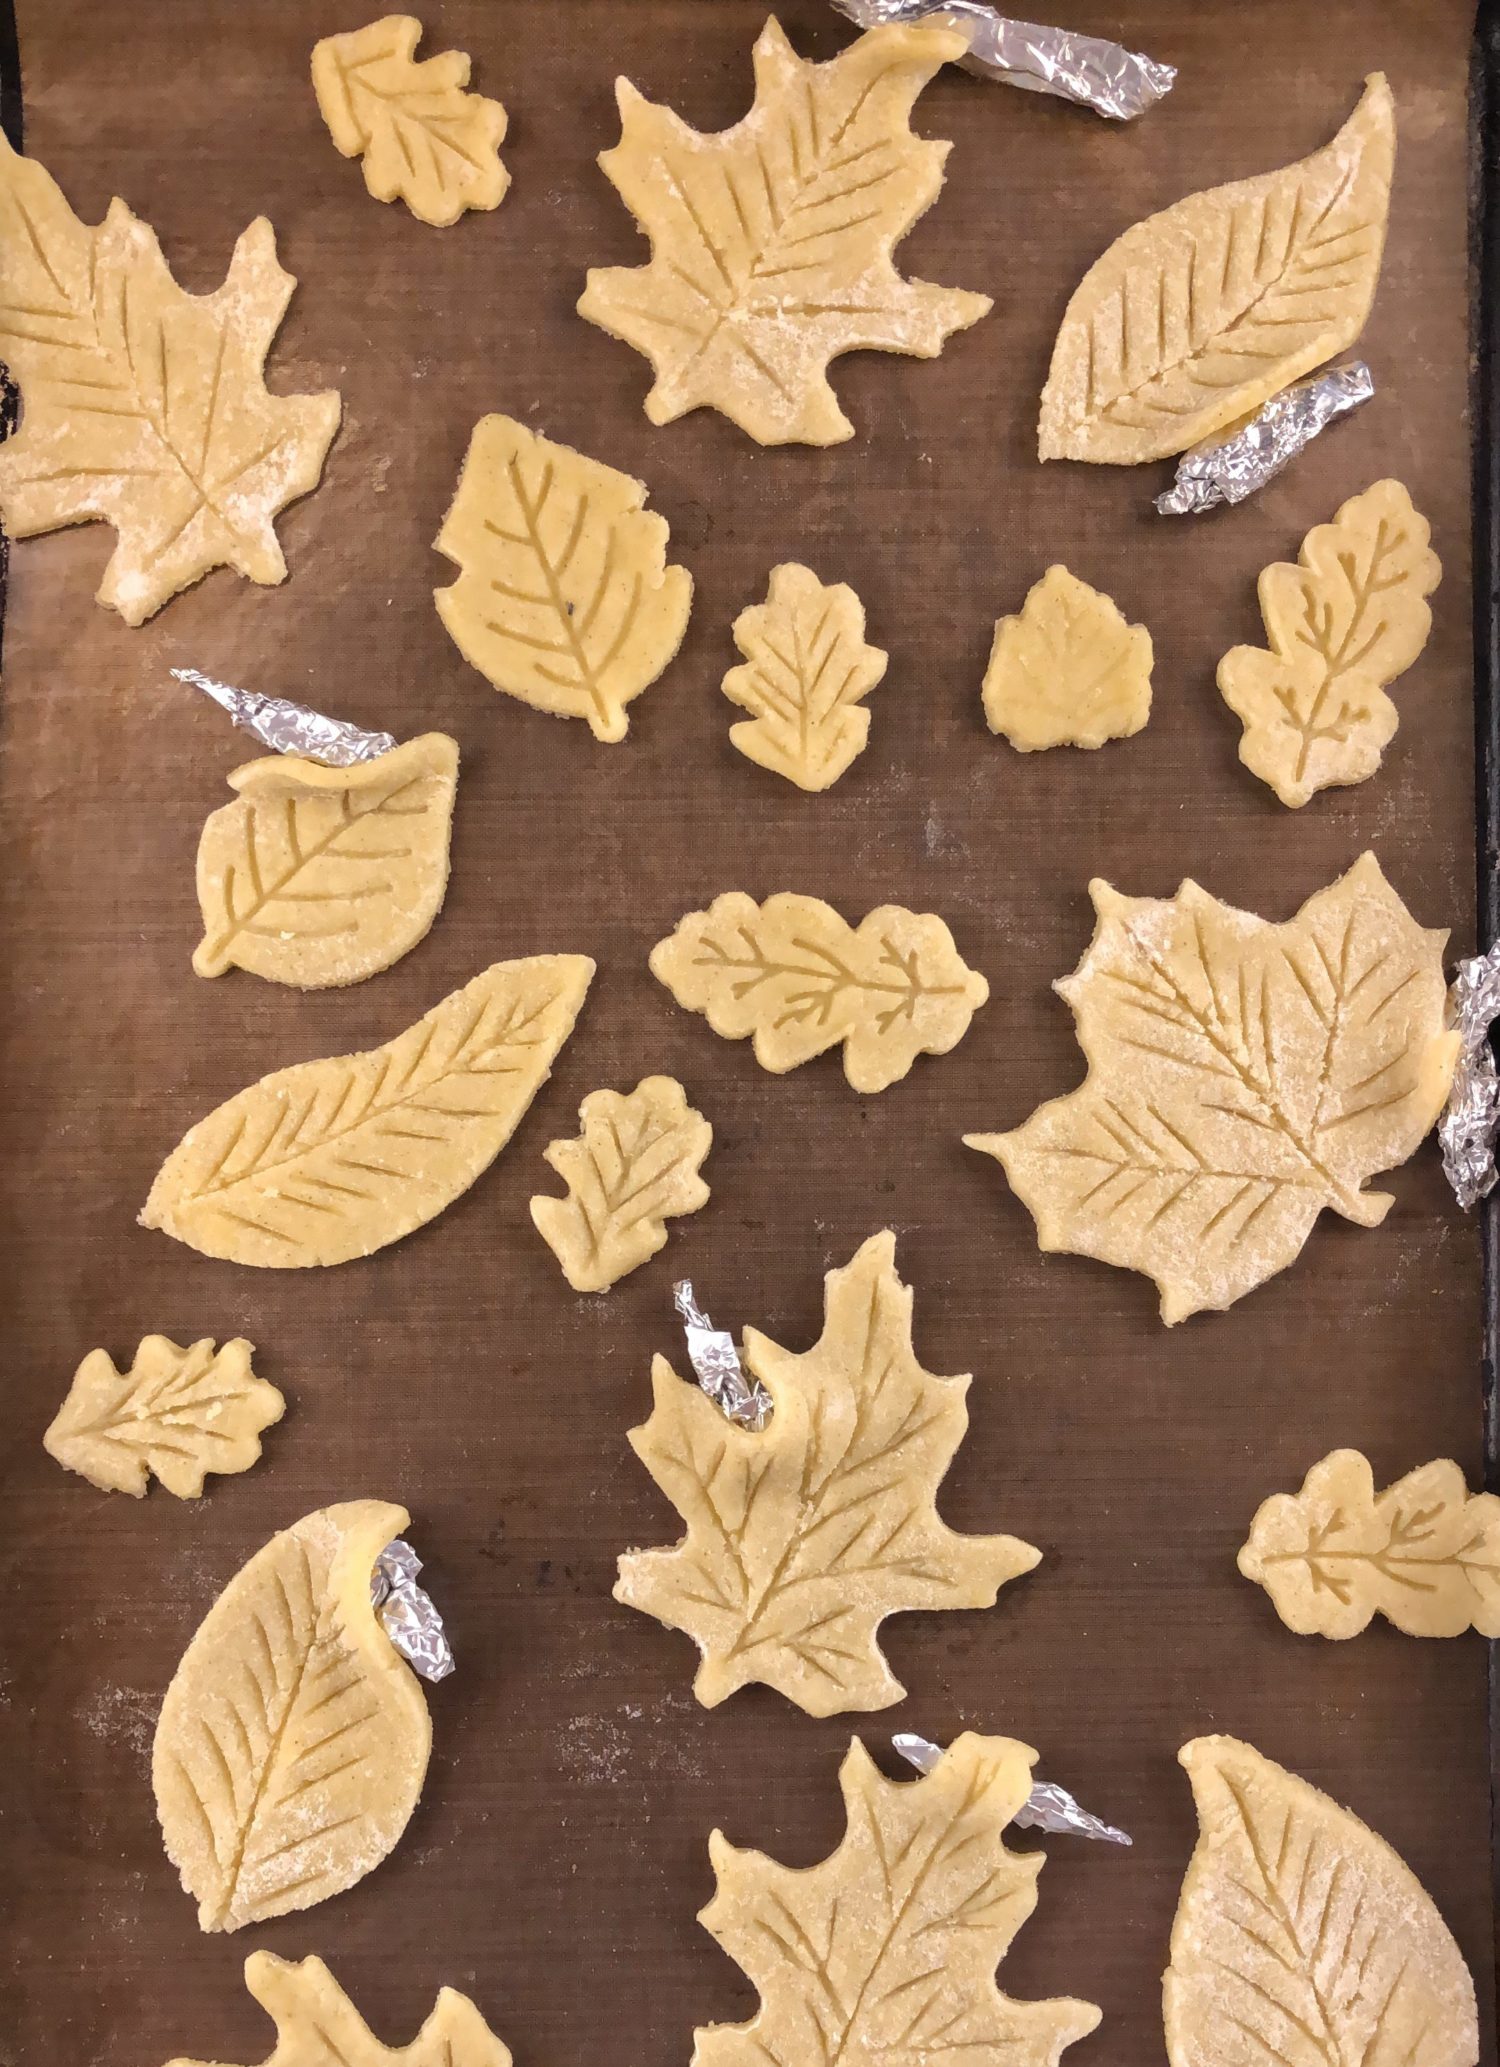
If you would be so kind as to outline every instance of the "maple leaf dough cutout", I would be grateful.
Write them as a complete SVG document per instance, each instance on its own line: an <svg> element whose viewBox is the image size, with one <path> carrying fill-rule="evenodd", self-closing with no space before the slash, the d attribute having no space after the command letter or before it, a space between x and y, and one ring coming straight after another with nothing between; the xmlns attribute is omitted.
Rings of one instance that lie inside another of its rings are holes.
<svg viewBox="0 0 1500 2067"><path fill-rule="evenodd" d="M1322 1209L1331 1208L1361 1227L1378 1226L1394 1200L1363 1188L1368 1177L1406 1161L1433 1125L1446 1099L1460 1036L1444 1031L1443 949L1447 933L1419 928L1369 852L1282 925L1236 910L1186 880L1173 899L1128 898L1097 878L1089 887L1098 918L1094 937L1076 972L1053 986L1072 1008L1090 1069L1082 1087L1039 1108L1023 1126L1005 1135L965 1135L966 1144L996 1157L1036 1222L1040 1249L1088 1255L1154 1278L1168 1325L1202 1309L1223 1309L1295 1260Z"/></svg>
<svg viewBox="0 0 1500 2067"><path fill-rule="evenodd" d="M722 693L753 716L730 727L730 741L744 756L811 793L825 791L845 772L867 743L870 717L861 702L886 674L888 654L865 643L865 612L856 594L845 584L826 586L805 566L787 562L772 569L767 602L744 610L733 624L733 637L746 662L723 676Z"/></svg>
<svg viewBox="0 0 1500 2067"><path fill-rule="evenodd" d="M905 1693L878 1646L878 1626L891 1613L993 1606L1000 1586L1037 1565L1041 1552L1014 1537L955 1534L937 1515L936 1492L966 1432L968 1375L941 1378L922 1369L912 1346L912 1291L895 1275L893 1233L886 1231L867 1240L848 1265L826 1276L824 1332L811 1350L795 1355L753 1329L745 1333L744 1362L770 1394L773 1412L761 1431L734 1424L697 1385L680 1380L663 1357L653 1361L654 1413L630 1435L632 1447L688 1526L678 1545L622 1555L614 1597L693 1637L703 1654L693 1691L710 1708L747 1683L767 1683L813 1716L889 1706Z"/></svg>
<svg viewBox="0 0 1500 2067"><path fill-rule="evenodd" d="M692 578L683 567L666 565L668 526L661 516L644 511L645 484L495 414L476 424L453 500L435 546L462 569L458 580L433 595L441 619L463 656L497 688L554 715L584 718L600 741L619 742L629 728L625 706L658 678L680 648L691 606Z"/></svg>
<svg viewBox="0 0 1500 2067"><path fill-rule="evenodd" d="M758 1988L761 2007L748 2023L699 2028L693 2057L696 2067L789 2067L800 2062L841 2062L843 2067L887 2067L893 2054L928 2060L961 2049L974 2067L1055 2067L1064 2048L1098 2027L1098 2007L1070 1998L1022 2003L995 1986L995 1970L1033 1910L1043 1855L1011 1853L1002 1832L1028 1797L1036 1753L1012 1739L964 1733L949 1746L931 1774L899 1783L884 1778L858 1738L852 1741L838 1776L847 1816L846 1835L832 1855L808 1869L789 1869L758 1852L734 1848L716 1829L709 1842L718 1891L698 1919Z"/></svg>
<svg viewBox="0 0 1500 2067"><path fill-rule="evenodd" d="M1266 1589L1282 1622L1296 1633L1344 1640L1363 1631L1378 1612L1409 1635L1450 1638L1473 1627L1489 1638L1500 1637L1500 1499L1484 1492L1470 1496L1458 1464L1440 1459L1420 1466L1376 1495L1370 1462L1357 1450L1334 1451L1310 1469L1298 1495L1275 1494L1261 1504L1237 1561L1241 1574Z"/></svg>
<svg viewBox="0 0 1500 2067"><path fill-rule="evenodd" d="M1171 2067L1258 2067L1275 2060L1368 2067L1399 2061L1427 2067L1473 2067L1480 2056L1475 1991L1460 1952L1427 1893L1386 1841L1320 1791L1234 1738L1210 1735L1187 1743L1178 1756L1191 1781L1201 1833L1182 1886L1164 1984L1165 2035Z"/></svg>
<svg viewBox="0 0 1500 2067"><path fill-rule="evenodd" d="M584 956L546 955L492 965L388 1043L375 1049L293 1065L251 1084L192 1127L161 1166L139 1219L206 1255L267 1269L328 1266L368 1255L427 1223L471 1186L503 1148L543 1083L580 1010L596 965Z"/></svg>
<svg viewBox="0 0 1500 2067"><path fill-rule="evenodd" d="M1375 292L1384 246L1395 150L1394 102L1383 74L1374 73L1349 120L1325 148L1276 172L1196 193L1126 230L1088 271L1067 305L1040 405L1039 456L1126 465L1174 455L1256 411L1267 399L1353 343L1363 329Z"/></svg>
<svg viewBox="0 0 1500 2067"><path fill-rule="evenodd" d="M236 1337L217 1350L209 1337L184 1348L157 1333L142 1339L130 1370L122 1375L104 1349L93 1349L78 1366L67 1397L43 1437L44 1448L60 1464L103 1490L144 1496L150 1474L181 1500L200 1497L206 1472L227 1475L247 1471L261 1456L260 1434L284 1415L285 1401L278 1389L252 1374L253 1344Z"/></svg>
<svg viewBox="0 0 1500 2067"><path fill-rule="evenodd" d="M376 1500L358 1500L316 1511L273 1538L226 1587L191 1639L164 1698L153 1745L153 1785L165 1850L198 1905L202 1931L229 1931L323 1901L357 1882L383 1860L401 1836L420 1795L430 1751L431 1723L420 1684L376 1617L370 1598L371 1575L379 1553L409 1525L406 1509Z"/></svg>
<svg viewBox="0 0 1500 2067"><path fill-rule="evenodd" d="M338 394L273 396L262 381L265 357L296 283L276 262L273 228L260 217L241 235L223 285L209 296L188 295L172 279L153 231L116 198L98 228L81 223L46 170L0 141L0 352L22 392L21 427L0 447L0 514L11 537L25 537L96 519L112 524L118 537L96 598L135 626L212 569L228 565L258 584L280 584L288 573L272 520L316 485L341 415Z"/></svg>
<svg viewBox="0 0 1500 2067"><path fill-rule="evenodd" d="M246 1989L277 2024L277 2044L261 2067L511 2067L512 2054L490 2030L474 2002L445 1986L415 2039L408 2046L392 2049L377 2040L322 1960L311 1956L293 1964L261 1949L248 1957L244 1971ZM212 2067L212 2063L177 2059L168 2067Z"/></svg>
<svg viewBox="0 0 1500 2067"><path fill-rule="evenodd" d="M235 965L271 981L308 989L353 984L391 966L426 936L442 904L448 880L450 840L459 752L453 739L435 732L348 767L332 767L299 756L272 754L244 765L227 778L238 799L209 815L199 841L196 876L205 934L192 958L196 974L214 978Z"/></svg>
<svg viewBox="0 0 1500 2067"><path fill-rule="evenodd" d="M902 279L891 260L893 248L938 197L949 144L916 139L908 123L917 95L944 63L962 56L966 40L948 28L891 25L870 30L828 64L802 62L772 16L754 47L755 104L744 120L720 134L704 136L622 79L616 82L623 138L598 161L652 243L652 260L645 267L591 269L578 313L647 356L657 376L644 407L651 422L664 425L699 407L717 408L762 445L837 443L855 434L827 378L832 358L862 348L935 358L951 333L976 323L992 307L989 297Z"/></svg>
<svg viewBox="0 0 1500 2067"><path fill-rule="evenodd" d="M704 1116L688 1105L683 1085L669 1077L655 1076L642 1080L629 1095L603 1089L589 1094L580 1106L581 1137L555 1141L544 1151L545 1160L568 1184L568 1198L535 1195L530 1202L531 1219L558 1259L568 1283L578 1292L602 1292L657 1253L667 1242L665 1219L699 1211L711 1194L698 1172L712 1144L712 1128Z"/></svg>
<svg viewBox="0 0 1500 2067"><path fill-rule="evenodd" d="M1238 758L1291 808L1301 807L1321 788L1359 783L1375 772L1400 718L1384 687L1417 660L1431 631L1431 612L1426 599L1441 582L1441 564L1429 547L1429 528L1400 482L1386 478L1342 505L1331 524L1316 527L1304 540L1297 564L1274 563L1259 576L1258 592L1269 650L1237 645L1222 657L1216 674L1221 695L1244 727Z"/></svg>
<svg viewBox="0 0 1500 2067"><path fill-rule="evenodd" d="M905 1076L919 1053L945 1054L955 1047L989 993L986 979L965 965L943 920L890 905L873 910L854 930L822 900L779 892L759 906L744 892L728 892L704 911L688 913L650 955L650 970L684 1008L704 1015L715 1032L728 1039L752 1037L756 1062L773 1073L783 1073L843 1042L845 1075L854 1090L872 1095Z"/></svg>
<svg viewBox="0 0 1500 2067"><path fill-rule="evenodd" d="M393 14L355 31L324 38L314 45L310 70L319 108L339 151L347 158L362 157L366 189L381 202L403 199L413 216L430 225L450 226L466 211L497 208L511 182L498 154L507 130L507 113L501 102L465 91L472 64L468 54L452 50L416 63L413 54L423 32L419 19Z"/></svg>
<svg viewBox="0 0 1500 2067"><path fill-rule="evenodd" d="M1138 732L1148 720L1151 701L1152 640L1144 626L1129 625L1112 600L1071 574L1063 565L1053 565L1029 591L1020 614L998 620L981 696L989 727L1023 753L1068 744L1091 749Z"/></svg>

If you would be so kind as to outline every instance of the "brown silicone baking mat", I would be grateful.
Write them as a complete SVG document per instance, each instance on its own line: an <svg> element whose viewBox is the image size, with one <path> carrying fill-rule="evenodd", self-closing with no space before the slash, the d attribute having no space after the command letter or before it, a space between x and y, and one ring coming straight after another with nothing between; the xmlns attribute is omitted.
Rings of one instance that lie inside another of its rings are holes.
<svg viewBox="0 0 1500 2067"><path fill-rule="evenodd" d="M572 313L586 267L645 255L594 154L616 140L616 73L710 129L744 112L763 0L451 0L427 7L428 48L462 47L512 116L504 206L439 232L373 200L327 139L307 78L313 38L362 23L359 0L18 0L26 144L91 221L118 192L152 225L186 287L217 285L240 229L264 212L299 288L270 360L277 391L341 390L345 417L322 486L280 522L292 577L269 591L219 571L136 631L91 601L111 540L96 526L20 544L13 553L0 714L0 967L4 973L4 1747L3 2067L155 2067L174 2056L259 2061L272 2031L240 1984L249 1950L323 1954L381 2036L405 2043L443 1982L472 1993L524 2067L683 2067L695 2024L749 2014L752 1990L693 1920L710 1893L709 1830L809 1864L841 1830L835 1768L855 1727L887 1762L891 1729L1007 1731L1040 1748L1044 1770L1135 1836L1133 1851L1052 1839L1037 1910L1002 1969L1010 1993L1092 1998L1106 2021L1069 2061L1143 2067L1161 2057L1159 1977L1195 1822L1176 1747L1204 1730L1240 1734L1352 1807L1391 1841L1431 1892L1472 1966L1488 2034L1494 1991L1484 1644L1407 1640L1382 1623L1345 1645L1292 1638L1233 1562L1255 1504L1339 1443L1367 1450L1381 1482L1435 1455L1481 1470L1480 1261L1430 1145L1390 1181L1398 1204L1376 1232L1325 1217L1298 1264L1231 1310L1164 1331L1146 1279L1036 1250L1031 1220L960 1133L1009 1126L1081 1075L1068 1012L1049 990L1089 937L1088 878L1165 895L1188 873L1228 900L1281 917L1371 845L1414 912L1470 948L1474 911L1466 202L1470 7L1461 0L1071 4L1071 18L1180 66L1170 100L1130 127L949 72L921 100L918 127L955 141L944 197L903 248L908 272L993 294L995 311L932 364L865 355L835 370L857 438L829 451L763 451L711 413L652 429L646 362ZM624 1438L646 1409L651 1352L680 1355L669 1284L688 1272L716 1318L803 1348L817 1332L823 1273L890 1224L929 1369L974 1372L971 1429L944 1496L955 1526L1012 1530L1046 1551L992 1612L899 1619L887 1646L910 1697L883 1715L815 1722L758 1688L709 1713L691 1699L692 1645L609 1598L617 1552L678 1533ZM1389 251L1364 347L1379 395L1248 506L1189 523L1150 512L1166 471L1037 465L1033 424L1053 334L1072 285L1118 230L1195 187L1272 168L1325 142L1376 67L1394 82L1401 132ZM436 1742L425 1796L394 1856L346 1896L233 1938L202 1935L160 1847L148 1777L153 1718L180 1652L215 1594L275 1529L356 1494L403 1501L460 1664L429 1696ZM270 1067L380 1042L496 957L585 950L600 974L557 1071L494 1169L428 1229L367 1261L323 1272L271 1274L210 1262L133 1221L159 1160L191 1121ZM193 976L195 841L249 747L171 668L188 664L405 734L440 727L463 749L451 890L431 937L392 971L343 994ZM499 409L644 478L698 587L686 645L614 748L495 693L448 642L429 594L452 570L430 550L475 419ZM1407 481L1445 564L1430 647L1397 688L1403 726L1378 777L1290 814L1240 769L1213 668L1228 644L1258 635L1254 577L1348 496L1388 472ZM816 892L853 918L887 900L941 913L993 992L962 1045L873 1100L853 1095L832 1055L780 1079L672 1005L645 958L680 915L728 888ZM48 1460L39 1439L81 1354L153 1332L249 1336L290 1405L259 1466L192 1503L101 1495ZM712 1204L604 1299L571 1295L525 1209L583 1093L670 1071L713 1120ZM788 557L856 586L890 660L866 753L829 795L805 797L728 747L729 622ZM1150 727L1101 753L1019 757L983 729L977 691L994 620L1057 558L1111 594L1156 640ZM788 0L781 17L801 52L831 56L851 32L822 0Z"/></svg>

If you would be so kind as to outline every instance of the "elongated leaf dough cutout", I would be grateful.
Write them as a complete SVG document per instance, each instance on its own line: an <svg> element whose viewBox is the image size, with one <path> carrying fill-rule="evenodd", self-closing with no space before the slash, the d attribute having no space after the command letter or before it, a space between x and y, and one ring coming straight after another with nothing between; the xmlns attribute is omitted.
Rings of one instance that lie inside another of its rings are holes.
<svg viewBox="0 0 1500 2067"><path fill-rule="evenodd" d="M1056 564L1028 592L1021 614L999 619L983 687L983 704L991 732L1004 734L1019 751L1027 752L1067 744L1094 749L1111 740L1132 736L1148 722L1151 700L1152 640L1144 626L1129 625L1112 600Z"/></svg>
<svg viewBox="0 0 1500 2067"><path fill-rule="evenodd" d="M57 1462L104 1490L143 1496L150 1474L179 1499L200 1497L206 1473L235 1474L249 1469L261 1456L260 1434L283 1416L286 1401L278 1390L251 1371L252 1343L237 1337L217 1349L209 1337L183 1347L156 1333L142 1339L130 1370L122 1375L104 1349L92 1350L79 1365L68 1394L42 1441Z"/></svg>
<svg viewBox="0 0 1500 2067"><path fill-rule="evenodd" d="M331 1265L368 1255L422 1226L468 1189L499 1153L547 1077L583 1003L595 966L586 957L560 955L494 964L386 1045L365 1052L292 1065L254 1083L190 1129L159 1171L139 1220L208 1255L259 1267L294 1268Z"/></svg>
<svg viewBox="0 0 1500 2067"><path fill-rule="evenodd" d="M197 890L205 931L192 963L199 976L214 977L236 965L269 980L308 989L353 984L391 966L426 936L441 906L448 881L450 832L458 769L457 743L443 734L427 734L368 761L339 769L295 756L270 755L236 769L227 780L239 799L213 813L205 823L197 856Z"/></svg>
<svg viewBox="0 0 1500 2067"><path fill-rule="evenodd" d="M581 1137L551 1142L544 1159L568 1184L568 1197L534 1196L530 1203L531 1219L558 1259L568 1283L579 1292L601 1292L656 1254L667 1243L666 1219L700 1210L711 1194L698 1172L712 1142L712 1128L703 1115L689 1106L682 1085L673 1078L656 1076L645 1079L628 1096L605 1089L591 1093L580 1106Z"/></svg>
<svg viewBox="0 0 1500 2067"><path fill-rule="evenodd" d="M410 1521L404 1508L374 1500L358 1500L315 1512L271 1540L230 1583L206 1616L185 1652L163 1702L153 1747L153 1783L165 1848L198 1906L203 1931L227 1931L323 1901L364 1877L395 1847L419 1798L430 1752L431 1724L419 1683L376 1619L369 1593L374 1560Z"/></svg>
<svg viewBox="0 0 1500 2067"><path fill-rule="evenodd" d="M1325 148L1275 172L1196 193L1126 230L1090 269L1071 298L1056 341L1040 408L1040 457L1129 464L1174 455L1254 411L1293 380L1330 359L1360 336L1373 299L1384 247L1395 147L1394 101L1383 75L1374 73L1350 119Z"/></svg>
<svg viewBox="0 0 1500 2067"><path fill-rule="evenodd" d="M866 745L871 718L861 701L884 678L888 655L865 642L865 612L857 596L845 583L826 587L808 568L789 562L772 569L767 602L742 611L732 632L746 663L723 676L722 693L753 716L730 727L730 741L744 756L810 792L825 791L843 774Z"/></svg>

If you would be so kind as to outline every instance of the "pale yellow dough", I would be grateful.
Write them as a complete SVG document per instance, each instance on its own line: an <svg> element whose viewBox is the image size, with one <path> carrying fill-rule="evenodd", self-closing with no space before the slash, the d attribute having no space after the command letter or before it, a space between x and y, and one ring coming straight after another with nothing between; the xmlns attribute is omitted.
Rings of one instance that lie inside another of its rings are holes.
<svg viewBox="0 0 1500 2067"><path fill-rule="evenodd" d="M248 1470L261 1456L261 1431L281 1419L286 1404L280 1391L251 1372L252 1344L239 1337L219 1348L207 1337L183 1348L160 1334L142 1339L130 1370L122 1375L104 1349L92 1350L79 1365L68 1394L44 1436L44 1447L58 1462L104 1490L143 1496L151 1474L177 1498L201 1496L205 1473L234 1474Z"/></svg>
<svg viewBox="0 0 1500 2067"><path fill-rule="evenodd" d="M1152 640L1144 626L1129 625L1112 600L1055 563L1029 591L1020 614L998 620L983 689L983 703L989 727L1023 753L1068 744L1091 749L1138 732L1148 720L1151 701Z"/></svg>
<svg viewBox="0 0 1500 2067"><path fill-rule="evenodd" d="M534 1196L529 1204L533 1222L555 1254L571 1287L580 1292L601 1292L656 1254L667 1242L665 1219L698 1211L711 1196L698 1171L712 1144L712 1127L688 1102L682 1084L669 1077L650 1077L626 1095L605 1089L591 1093L580 1106L581 1137L551 1142L544 1159L568 1184L568 1197Z"/></svg>
<svg viewBox="0 0 1500 2067"><path fill-rule="evenodd" d="M1473 1627L1489 1638L1500 1637L1500 1498L1487 1493L1469 1494L1459 1465L1443 1459L1420 1466L1377 1494L1369 1462L1360 1451L1335 1450L1310 1469L1298 1495L1272 1495L1256 1512L1248 1540L1238 1554L1239 1571L1269 1592L1279 1618L1293 1631L1341 1640L1360 1633L1377 1612L1412 1636L1451 1637Z"/></svg>
<svg viewBox="0 0 1500 2067"><path fill-rule="evenodd" d="M510 186L498 154L507 130L507 112L499 101L464 92L472 68L468 54L452 50L416 63L412 55L422 35L422 23L412 16L390 15L357 30L324 38L314 46L310 69L319 107L339 152L347 158L362 157L366 189L382 203L400 198L420 221L437 226L451 225L466 211L496 208Z"/></svg>
<svg viewBox="0 0 1500 2067"><path fill-rule="evenodd" d="M730 727L730 742L746 757L811 793L826 790L843 774L866 745L871 718L861 702L886 674L887 653L865 643L865 612L856 594L845 584L826 586L805 566L790 562L772 569L767 601L740 613L732 634L746 662L723 677L723 694L753 717Z"/></svg>
<svg viewBox="0 0 1500 2067"><path fill-rule="evenodd" d="M1473 2067L1480 2053L1474 1987L1459 1951L1430 1897L1387 1842L1320 1791L1230 1736L1193 1739L1178 1754L1191 1782L1202 1832L1183 1881L1164 1984L1164 2029L1171 2067L1267 2067L1268 2062L1345 2064Z"/></svg>
<svg viewBox="0 0 1500 2067"><path fill-rule="evenodd" d="M187 1892L198 1901L201 1929L224 1932L320 1902L352 1885L379 1864L400 1838L420 1795L432 1740L429 1714L418 1681L377 1620L369 1593L375 1560L411 1519L403 1508L375 1500L357 1500L315 1512L272 1539L225 1588L190 1642L163 1701L153 1747L153 1783L164 1844Z"/></svg>
<svg viewBox="0 0 1500 2067"><path fill-rule="evenodd" d="M451 824L458 768L458 746L443 734L428 734L346 769L275 753L239 768L227 778L238 800L215 811L204 824L197 856L197 892L205 930L192 962L199 976L214 977L236 965L269 980L308 989L352 984L389 967L425 937L441 906L448 879Z"/></svg>
<svg viewBox="0 0 1500 2067"><path fill-rule="evenodd" d="M746 1332L744 1363L771 1396L771 1421L759 1431L734 1424L696 1384L682 1381L660 1356L653 1365L654 1413L630 1435L632 1446L688 1527L672 1548L630 1551L620 1559L616 1598L691 1636L703 1654L693 1691L710 1708L748 1682L769 1684L812 1715L886 1707L905 1693L879 1648L879 1625L894 1612L991 1607L1001 1585L1036 1566L1041 1553L1015 1537L955 1534L936 1513L936 1492L966 1431L969 1376L943 1378L924 1371L912 1348L912 1292L896 1276L891 1232L868 1239L848 1265L827 1275L823 1335L806 1354L789 1353L756 1330Z"/></svg>

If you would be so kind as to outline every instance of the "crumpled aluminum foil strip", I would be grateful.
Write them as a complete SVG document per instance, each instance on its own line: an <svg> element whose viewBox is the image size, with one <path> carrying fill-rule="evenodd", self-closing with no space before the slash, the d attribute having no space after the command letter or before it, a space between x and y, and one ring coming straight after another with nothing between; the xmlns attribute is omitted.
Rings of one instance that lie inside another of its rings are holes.
<svg viewBox="0 0 1500 2067"><path fill-rule="evenodd" d="M455 1660L438 1610L426 1591L416 1583L423 1564L410 1545L401 1539L394 1539L379 1555L371 1575L371 1603L387 1635L420 1676L429 1681L439 1681L455 1671Z"/></svg>
<svg viewBox="0 0 1500 2067"><path fill-rule="evenodd" d="M1067 1834L1132 1846L1130 1836L1084 1810L1066 1790L1051 1781L1035 1780L1029 1798L1012 1819L1017 1828L1036 1828L1055 1834ZM891 1740L896 1751L921 1773L931 1772L943 1754L940 1748L915 1733L896 1733Z"/></svg>
<svg viewBox="0 0 1500 2067"><path fill-rule="evenodd" d="M1448 999L1447 1024L1461 1034L1462 1045L1447 1103L1438 1127L1445 1173L1461 1206L1469 1210L1490 1193L1500 1176L1495 1159L1496 1134L1500 1127L1500 1079L1490 1041L1491 1024L1500 1016L1500 944L1497 940L1484 955L1462 961Z"/></svg>
<svg viewBox="0 0 1500 2067"><path fill-rule="evenodd" d="M392 750L398 744L390 733L366 731L347 721L334 719L290 701L227 685L191 668L172 668L173 678L202 690L228 712L234 724L277 753L300 755L333 767L346 767L372 759Z"/></svg>
<svg viewBox="0 0 1500 2067"><path fill-rule="evenodd" d="M696 1305L691 1282L685 1279L673 1285L674 1304L684 1324L688 1354L700 1387L720 1408L727 1418L758 1433L769 1423L773 1409L770 1395L760 1382L745 1375L731 1334L714 1328L709 1318Z"/></svg>
<svg viewBox="0 0 1500 2067"><path fill-rule="evenodd" d="M963 33L970 43L963 67L977 75L1086 106L1105 117L1123 121L1139 116L1164 96L1175 82L1175 68L1106 40L1065 29L1007 18L980 0L833 0L834 7L861 28L929 20Z"/></svg>
<svg viewBox="0 0 1500 2067"><path fill-rule="evenodd" d="M1204 442L1181 457L1173 486L1155 498L1156 512L1167 515L1196 514L1223 504L1238 504L1267 483L1334 420L1372 398L1375 390L1370 368L1358 360L1334 369L1325 369L1293 384L1274 396L1255 415L1232 432Z"/></svg>

